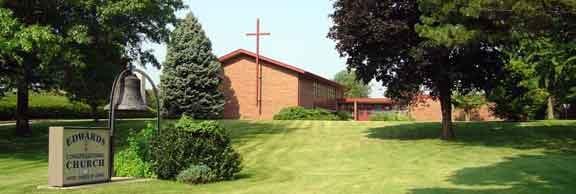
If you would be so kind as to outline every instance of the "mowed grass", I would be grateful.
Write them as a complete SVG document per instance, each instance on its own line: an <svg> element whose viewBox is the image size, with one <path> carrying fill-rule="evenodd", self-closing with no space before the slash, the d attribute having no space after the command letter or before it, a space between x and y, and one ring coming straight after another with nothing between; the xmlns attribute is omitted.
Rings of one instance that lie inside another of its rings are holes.
<svg viewBox="0 0 576 194"><path fill-rule="evenodd" d="M419 194L436 193L440 194L461 193L500 193L504 194L525 193L569 194L576 193L576 121L558 121L515 123L496 122L480 123L456 123L457 140L448 142L437 139L440 127L438 123L392 122L310 121L267 121L259 122L237 121L221 121L231 131L235 147L243 156L244 168L237 180L201 185L188 185L170 181L155 181L140 183L106 185L78 190L52 191L35 189L39 185L45 185L47 180L47 125L95 125L91 123L39 123L34 125L35 137L27 139L15 138L9 135L11 127L0 127L0 193L194 193L241 193L252 194L343 193L408 193ZM119 126L123 131L119 139L123 139L129 128L138 129L146 124L141 121L122 121Z"/></svg>
<svg viewBox="0 0 576 194"><path fill-rule="evenodd" d="M57 95L49 93L39 93L31 92L29 98L29 107L47 107L54 106L58 107L75 105L80 106L88 106L80 103L73 103L65 96L61 95ZM17 96L14 94L9 94L1 98L0 99L0 107L16 107L17 103Z"/></svg>

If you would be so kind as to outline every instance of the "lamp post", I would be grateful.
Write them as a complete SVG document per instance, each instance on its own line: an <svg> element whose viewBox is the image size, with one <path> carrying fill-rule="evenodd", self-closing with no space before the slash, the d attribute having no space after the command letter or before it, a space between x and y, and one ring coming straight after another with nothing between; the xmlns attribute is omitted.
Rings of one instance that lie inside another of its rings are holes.
<svg viewBox="0 0 576 194"><path fill-rule="evenodd" d="M141 81L134 73L140 74L144 79L148 80L153 89L156 98L157 112L157 122L156 124L157 132L160 133L160 106L157 88L155 86L151 78L144 72L140 70L131 68L122 71L115 79L113 83L108 107L109 113L108 127L110 131L110 158L109 162L110 166L109 171L110 181L114 171L114 145L116 110L121 111L148 111L147 103L143 100L141 91ZM119 81L121 85L118 88ZM115 91L119 89L121 91ZM119 92L117 96L117 92Z"/></svg>

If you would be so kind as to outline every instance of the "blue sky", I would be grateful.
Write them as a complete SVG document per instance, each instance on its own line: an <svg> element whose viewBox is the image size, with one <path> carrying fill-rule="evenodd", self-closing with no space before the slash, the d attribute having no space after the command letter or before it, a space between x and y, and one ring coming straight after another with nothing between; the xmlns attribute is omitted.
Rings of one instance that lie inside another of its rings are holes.
<svg viewBox="0 0 576 194"><path fill-rule="evenodd" d="M190 11L196 16L202 25L204 30L212 43L214 54L221 56L227 53L240 48L255 51L255 37L246 37L244 33L256 31L256 18L260 18L262 31L272 34L261 39L261 55L276 59L301 68L330 79L339 71L345 69L345 58L340 58L335 48L335 42L326 38L331 22L329 15L332 11L332 0L290 0L282 1L260 0L244 0L240 1L228 0L187 0L188 9L177 13L178 17L183 17ZM166 45L147 44L144 46L155 50L155 55L159 61L163 62L166 54ZM160 71L150 67L145 70L151 75L155 82L159 83ZM372 96L381 96L382 90L376 84L372 84L373 88Z"/></svg>

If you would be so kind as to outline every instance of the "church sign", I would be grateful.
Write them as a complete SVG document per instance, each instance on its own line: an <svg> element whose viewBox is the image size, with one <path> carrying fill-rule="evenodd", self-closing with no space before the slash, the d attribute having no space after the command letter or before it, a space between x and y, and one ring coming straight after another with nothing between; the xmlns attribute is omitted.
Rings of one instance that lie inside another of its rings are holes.
<svg viewBox="0 0 576 194"><path fill-rule="evenodd" d="M49 168L48 185L60 187L101 182L106 182L110 180L109 171L110 166L109 162L110 156L110 130L106 128L92 128L70 127L50 127L49 138Z"/></svg>

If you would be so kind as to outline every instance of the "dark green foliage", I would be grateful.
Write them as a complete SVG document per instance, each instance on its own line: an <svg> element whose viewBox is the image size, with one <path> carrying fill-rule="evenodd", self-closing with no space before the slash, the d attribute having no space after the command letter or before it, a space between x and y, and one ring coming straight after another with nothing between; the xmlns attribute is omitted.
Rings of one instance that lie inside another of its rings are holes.
<svg viewBox="0 0 576 194"><path fill-rule="evenodd" d="M410 121L412 120L409 115L405 114L407 113L397 112L380 112L378 113L373 113L372 116L371 114L369 119L372 121Z"/></svg>
<svg viewBox="0 0 576 194"><path fill-rule="evenodd" d="M225 100L223 95L219 88L221 81L221 65L216 56L212 53L211 42L205 34L200 24L192 14L188 14L186 18L179 24L173 32L168 47L167 55L162 74L161 79L162 102L163 108L169 116L174 117L182 115L187 115L199 119L210 119L221 118Z"/></svg>
<svg viewBox="0 0 576 194"><path fill-rule="evenodd" d="M233 179L236 174L241 170L241 157L232 147L230 138L224 128L214 121L205 121L197 123L188 117L184 116L173 126L167 129L163 129L161 134L153 139L151 144L152 160L152 166L159 179L174 179L183 170L194 164L205 165L209 167L216 178L214 180L226 180Z"/></svg>
<svg viewBox="0 0 576 194"><path fill-rule="evenodd" d="M199 184L212 182L216 180L216 176L212 173L212 169L209 167L205 165L191 165L190 167L182 171L177 175L176 179L180 182L191 184Z"/></svg>
<svg viewBox="0 0 576 194"><path fill-rule="evenodd" d="M370 85L368 84L363 83L362 80L359 80L356 75L354 71L350 71L345 70L338 72L334 77L334 81L335 81L341 84L347 88L348 89L344 92L345 97L368 97L371 91Z"/></svg>
<svg viewBox="0 0 576 194"><path fill-rule="evenodd" d="M98 108L109 103L110 94L112 85L115 78L120 72L124 68L120 63L121 54L115 53L120 51L108 48L87 48L85 52L87 58L84 66L70 69L71 70L66 71L64 81L61 85L63 90L65 90L67 95L70 100L83 103L89 105L93 114L95 119L99 118L97 117Z"/></svg>
<svg viewBox="0 0 576 194"><path fill-rule="evenodd" d="M299 107L290 107L284 108L273 117L274 120L343 120L344 115L339 116L327 110L318 108L310 109L297 106Z"/></svg>
<svg viewBox="0 0 576 194"><path fill-rule="evenodd" d="M185 8L181 0L127 0L105 1L94 0L72 1L51 0L33 1L3 0L0 4L0 25L3 29L0 33L0 82L7 85L0 86L0 92L14 88L18 90L18 100L16 134L23 136L31 134L28 122L28 90L58 88L70 83L62 80L63 76L75 81L85 81L89 84L78 83L66 88L73 94L73 99L93 99L102 100L104 95L90 96L86 89L99 82L91 80L91 76L85 78L79 75L87 73L78 71L78 67L93 67L100 65L98 59L104 60L108 63L124 67L129 64L150 64L159 67L159 63L152 54L152 50L143 50L141 44L146 41L157 43L167 42L170 31L167 27L176 22L175 11ZM97 75L99 79L107 76Z"/></svg>
<svg viewBox="0 0 576 194"><path fill-rule="evenodd" d="M353 115L349 112L345 111L338 111L334 113L339 119L340 120L349 120L353 119Z"/></svg>
<svg viewBox="0 0 576 194"><path fill-rule="evenodd" d="M153 125L149 123L147 127L136 133L131 131L130 135L129 135L127 140L128 144L127 148L119 152L115 155L114 168L115 172L115 176L130 177L149 177L147 178L155 177L150 160L151 153L150 152L150 141L152 137L156 134L156 130Z"/></svg>
<svg viewBox="0 0 576 194"><path fill-rule="evenodd" d="M497 78L503 66L502 54L488 37L492 35L496 28L477 32L461 27L460 22L474 26L481 26L486 25L484 19L469 17L463 12L461 16L459 10L468 11L460 8L469 1L458 3L451 1L406 0L370 1L360 0L336 0L334 4L334 12L331 16L334 24L331 28L328 37L336 41L336 48L342 56L347 58L347 69L353 69L358 77L367 83L373 80L381 81L386 88L386 95L399 100L411 101L425 89L433 97L439 99L442 111L442 138L447 139L453 138L451 114L452 110L451 97L453 90L465 93L475 89L481 90L489 87L492 80Z"/></svg>
<svg viewBox="0 0 576 194"><path fill-rule="evenodd" d="M552 120L561 103L570 101L565 97L570 95L570 89L576 85L574 80L576 61L574 61L576 40L576 5L573 0L531 1L515 1L507 0L485 1L480 0L464 1L442 1L420 0L420 9L423 13L421 18L422 23L417 26L420 35L429 39L449 45L468 40L483 40L498 44L497 48L506 54L505 69L498 82L494 83L486 91L496 103L496 113L505 118L516 120L532 119L545 105L546 118Z"/></svg>
<svg viewBox="0 0 576 194"><path fill-rule="evenodd" d="M506 73L504 78L497 86L495 90L490 93L489 97L491 101L495 102L495 113L503 118L511 120L518 120L539 119L538 113L545 109L547 119L554 119L554 111L558 112L562 103L568 103L571 101L570 96L574 94L573 88L576 88L576 50L575 48L576 42L558 42L548 38L534 38L524 37L519 40L517 45L509 45L510 62L506 66Z"/></svg>

